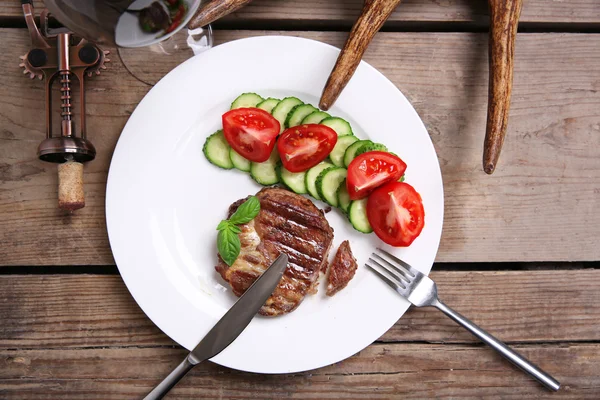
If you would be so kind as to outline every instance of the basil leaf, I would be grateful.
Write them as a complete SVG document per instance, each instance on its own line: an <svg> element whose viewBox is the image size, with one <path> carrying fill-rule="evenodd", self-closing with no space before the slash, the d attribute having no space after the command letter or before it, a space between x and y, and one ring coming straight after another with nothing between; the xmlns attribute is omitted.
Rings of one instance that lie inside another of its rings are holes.
<svg viewBox="0 0 600 400"><path fill-rule="evenodd" d="M238 256L240 252L241 245L240 240L234 230L230 226L224 229L218 231L217 243L218 251L222 259L230 266L234 263Z"/></svg>
<svg viewBox="0 0 600 400"><path fill-rule="evenodd" d="M250 196L243 204L239 206L235 213L230 217L229 221L233 224L239 225L240 224L244 224L249 222L257 216L260 211L260 202L256 196Z"/></svg>
<svg viewBox="0 0 600 400"><path fill-rule="evenodd" d="M229 228L233 233L237 234L241 233L242 230L241 229L239 226L231 224Z"/></svg>
<svg viewBox="0 0 600 400"><path fill-rule="evenodd" d="M222 220L218 225L216 229L220 231L225 229L231 226L232 224L227 220Z"/></svg>

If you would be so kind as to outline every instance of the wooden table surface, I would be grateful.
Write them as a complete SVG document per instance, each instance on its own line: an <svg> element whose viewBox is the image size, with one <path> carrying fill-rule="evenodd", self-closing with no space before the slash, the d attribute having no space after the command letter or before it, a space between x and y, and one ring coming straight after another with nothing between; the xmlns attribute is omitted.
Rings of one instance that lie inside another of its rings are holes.
<svg viewBox="0 0 600 400"><path fill-rule="evenodd" d="M408 97L424 121L438 153L444 181L445 217L441 246L432 274L445 301L525 354L562 382L562 390L552 395L434 309L411 309L390 331L354 357L319 370L289 375L257 375L235 371L208 363L199 365L167 398L337 398L411 398L600 399L600 5L598 0L525 0L516 49L515 77L508 135L497 171L490 177L482 172L481 161L487 102L487 8L484 0L407 0L401 4L368 49L365 59L388 77ZM117 272L105 229L104 200L107 172L113 148L127 119L150 87L129 75L113 48L109 71L88 81L88 132L99 153L85 168L86 207L69 217L56 208L56 166L38 161L35 149L44 136L43 84L24 78L17 64L30 45L18 0L0 0L0 399L108 399L141 398L180 361L186 352L155 327L134 302ZM214 25L217 43L243 37L268 34L306 37L341 46L361 7L361 0L308 0L304 2L258 0ZM165 68L142 59L158 72Z"/></svg>

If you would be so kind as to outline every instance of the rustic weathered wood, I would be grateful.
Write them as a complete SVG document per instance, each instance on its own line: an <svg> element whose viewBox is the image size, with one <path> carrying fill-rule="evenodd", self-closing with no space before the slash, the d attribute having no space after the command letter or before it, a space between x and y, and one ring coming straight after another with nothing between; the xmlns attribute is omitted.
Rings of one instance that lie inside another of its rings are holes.
<svg viewBox="0 0 600 400"><path fill-rule="evenodd" d="M319 103L319 107L324 110L328 110L332 106L355 72L370 42L396 7L400 2L400 0L370 0L365 2L363 10L360 16L354 25L341 51L323 90Z"/></svg>
<svg viewBox="0 0 600 400"><path fill-rule="evenodd" d="M490 14L489 60L489 87L487 120L483 159L483 168L486 173L492 174L497 165L507 129L513 80L514 54L518 23L522 6L522 0L489 0Z"/></svg>
<svg viewBox="0 0 600 400"><path fill-rule="evenodd" d="M289 24L313 23L338 25L343 24L349 28L356 19L363 5L363 0L306 0L301 2L290 0L256 0L245 7L227 17L222 21L232 24L239 22L259 25L269 21L278 21ZM387 22L391 24L401 24L405 22L440 22L444 21L473 22L479 25L487 25L489 17L486 1L477 0L404 0ZM527 0L525 4L521 21L525 22L546 23L600 23L600 3L596 0L573 0L565 1ZM15 0L0 0L0 17L16 19L22 17L20 2ZM42 1L38 0L34 1L35 7L41 7Z"/></svg>
<svg viewBox="0 0 600 400"><path fill-rule="evenodd" d="M0 276L0 322L0 348L56 348L102 346L133 346L168 345L174 343L159 331L136 305L119 276L85 275L17 276ZM568 286L557 278L558 271L462 272L434 271L432 276L438 284L441 297L449 304L502 339L508 342L527 342L600 341L600 307L600 270L576 270ZM435 309L412 309L379 340L387 342L473 343L477 341L463 329Z"/></svg>
<svg viewBox="0 0 600 400"><path fill-rule="evenodd" d="M600 48L597 35L573 34L526 34L518 36L510 127L503 151L502 167L490 178L481 171L481 151L485 126L487 90L487 34L393 33L381 32L365 53L365 60L381 71L404 92L425 122L437 151L443 174L445 190L445 221L438 261L460 262L493 261L559 261L600 260L600 212L600 68ZM98 158L85 166L86 207L69 218L56 209L56 181L55 166L36 160L36 148L44 134L44 121L35 110L43 110L43 87L39 82L27 80L18 70L18 56L28 49L28 36L24 29L0 29L5 49L0 55L2 83L0 87L0 233L0 265L113 264L105 229L104 194L109 160L121 129L148 87L129 75L117 58L113 59L110 70L89 81L87 96L89 137L98 150ZM340 46L347 34L331 32L285 32L290 35L303 36ZM216 31L217 40L221 42L247 36L279 33L258 31Z"/></svg>
<svg viewBox="0 0 600 400"><path fill-rule="evenodd" d="M269 399L387 399L394 398L411 399L442 398L479 399L483 398L522 399L549 398L549 392L486 347L453 345L380 344L369 347L357 355L337 364L303 374L271 375L257 375L239 372L208 363L198 365L173 390L166 399L216 398L221 399L246 398ZM184 350L169 348L109 348L102 349L0 350L0 394L3 399L26 399L49 398L72 399L108 399L141 398L186 356ZM564 387L551 399L597 399L600 392L600 378L596 370L600 360L600 344L536 345L515 346L518 350L559 379Z"/></svg>

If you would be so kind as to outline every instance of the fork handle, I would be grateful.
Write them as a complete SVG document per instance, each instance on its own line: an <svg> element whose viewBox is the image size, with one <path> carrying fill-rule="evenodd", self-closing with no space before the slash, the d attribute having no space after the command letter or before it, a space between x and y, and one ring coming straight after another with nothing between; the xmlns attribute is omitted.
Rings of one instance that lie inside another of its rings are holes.
<svg viewBox="0 0 600 400"><path fill-rule="evenodd" d="M438 300L435 306L453 320L464 327L482 341L496 350L505 358L522 370L532 376L547 388L556 391L561 387L558 381L534 364L493 336L442 302Z"/></svg>

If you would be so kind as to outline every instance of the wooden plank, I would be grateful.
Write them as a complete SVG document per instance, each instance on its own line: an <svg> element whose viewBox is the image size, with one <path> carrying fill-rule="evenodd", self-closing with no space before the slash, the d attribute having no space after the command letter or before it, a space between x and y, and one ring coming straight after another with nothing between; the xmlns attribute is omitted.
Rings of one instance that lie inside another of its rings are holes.
<svg viewBox="0 0 600 400"><path fill-rule="evenodd" d="M273 0L255 0L246 7L224 19L227 24L254 22L278 21L291 24L306 23L335 24L351 25L362 9L363 0L338 0L334 1L316 0L308 0L301 2ZM391 25L397 22L442 22L446 21L463 22L473 22L486 25L489 17L486 2L471 0L448 0L444 1L428 0L404 0L390 18ZM545 0L529 0L524 4L521 22L576 23L600 23L600 4L594 0L549 1ZM21 3L13 0L0 0L0 18L22 18ZM33 2L37 8L42 9L41 0Z"/></svg>
<svg viewBox="0 0 600 400"><path fill-rule="evenodd" d="M134 302L119 276L83 275L10 275L0 277L0 322L0 348L59 348L92 346L169 345L174 343L159 331ZM573 272L567 286L557 276L565 271L454 272L434 271L432 276L438 284L441 297L444 301L507 342L523 342L600 341L600 308L596 306L600 301L600 270L578 270ZM473 343L477 341L463 329L435 309L411 309L397 324L379 340L387 342Z"/></svg>
<svg viewBox="0 0 600 400"><path fill-rule="evenodd" d="M575 34L522 34L517 38L515 81L509 130L498 170L492 177L481 171L482 146L485 127L487 92L487 38L485 34L445 33L382 33L372 42L365 59L380 70L405 93L424 120L437 150L444 178L446 203L444 231L437 261L452 262L529 261L581 261L600 260L600 249L595 240L600 234L600 123L600 48L597 35ZM6 49L0 56L4 84L0 86L0 164L0 238L5 245L0 248L0 265L113 264L105 229L103 196L110 155L126 119L149 88L131 77L115 56L110 71L88 82L89 136L98 149L98 158L86 166L86 191L89 205L72 216L65 216L55 208L56 167L36 160L35 150L43 135L44 121L34 115L43 109L42 84L21 77L16 66L19 54L26 51L28 38L24 29L1 30ZM285 34L307 37L340 46L346 34L332 32L286 32ZM216 36L220 42L253 35L282 33L254 31L219 31ZM164 68L161 64L149 68Z"/></svg>
<svg viewBox="0 0 600 400"><path fill-rule="evenodd" d="M486 398L519 399L546 399L549 393L530 378L509 364L489 348L470 346L403 344L380 344L371 346L347 360L331 366L301 374L271 375L258 375L235 371L209 363L200 364L177 385L167 398L172 399L204 398L317 399L382 399L397 398L408 399L441 398L477 399ZM0 394L3 399L32 399L51 398L92 400L99 399L141 398L184 358L185 352L179 349L165 348L17 350L0 350ZM552 395L552 399L597 399L600 392L600 378L596 369L600 361L600 344L536 346L517 346L518 350L555 376L563 385L562 390Z"/></svg>

